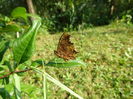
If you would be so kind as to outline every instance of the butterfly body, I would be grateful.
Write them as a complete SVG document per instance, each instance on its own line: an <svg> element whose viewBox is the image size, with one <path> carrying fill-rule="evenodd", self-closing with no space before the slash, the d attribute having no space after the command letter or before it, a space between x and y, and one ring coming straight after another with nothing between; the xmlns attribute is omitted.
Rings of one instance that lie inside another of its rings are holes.
<svg viewBox="0 0 133 99"><path fill-rule="evenodd" d="M71 43L70 39L70 35L66 33L63 33L61 37L60 38L57 49L57 51L54 51L55 55L57 55L59 57L64 59L65 60L71 60L75 59L75 55L77 52L74 47L74 45L75 44Z"/></svg>

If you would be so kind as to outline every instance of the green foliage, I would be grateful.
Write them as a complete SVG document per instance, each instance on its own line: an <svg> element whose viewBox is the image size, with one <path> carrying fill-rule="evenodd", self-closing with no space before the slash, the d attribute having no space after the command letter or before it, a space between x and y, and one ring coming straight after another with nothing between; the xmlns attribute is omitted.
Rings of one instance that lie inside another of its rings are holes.
<svg viewBox="0 0 133 99"><path fill-rule="evenodd" d="M7 92L4 88L0 88L0 94L3 99L6 99L8 96L8 99L11 99L11 97L9 93L8 94L8 90Z"/></svg>
<svg viewBox="0 0 133 99"><path fill-rule="evenodd" d="M132 7L133 3L133 0L75 0L50 0L52 1L46 0L33 0L34 5L38 14L42 17L43 21L43 23L48 30L52 32L59 31L66 31L77 30L80 25L85 28L87 26L93 25L96 26L109 24L111 22L117 19L122 19L122 16L129 15L133 16L133 11ZM7 2L7 0L1 0L0 2L1 6L0 11L4 14L9 15L12 9L18 6L18 5L21 6L27 7L25 0L11 0ZM133 18L131 21L133 22ZM10 10L8 9L9 7L10 9Z"/></svg>
<svg viewBox="0 0 133 99"><path fill-rule="evenodd" d="M11 24L13 25L6 25L5 27L1 28L0 27L0 32L17 32L21 30L22 28L15 24Z"/></svg>
<svg viewBox="0 0 133 99"><path fill-rule="evenodd" d="M44 23L48 28L48 30L53 31L68 31L78 29L79 26L82 25L82 27L90 26L90 24L96 26L108 24L113 20L117 18L121 19L121 17L128 14L129 15L133 16L132 13L133 12L132 8L133 2L130 0L126 1L128 0L75 0L77 1L71 0L53 0L50 2L47 0L40 0L38 1L34 1L34 3L37 9L37 12L43 17Z"/></svg>
<svg viewBox="0 0 133 99"><path fill-rule="evenodd" d="M122 16L122 17L121 21L129 25L129 24L133 24L132 23L131 19L132 21L132 16L127 14L127 15Z"/></svg>
<svg viewBox="0 0 133 99"><path fill-rule="evenodd" d="M13 48L14 60L16 61L17 65L26 61L31 57L35 49L35 42L36 34L41 24L40 22L41 20L39 19L34 21L33 20L33 24L32 26L27 33L23 35L19 38L14 41L12 47Z"/></svg>
<svg viewBox="0 0 133 99"><path fill-rule="evenodd" d="M27 20L27 14L26 16L27 12L26 14L26 9L22 7L18 7L16 8L12 11L11 16L14 18L18 18L22 17L23 19Z"/></svg>
<svg viewBox="0 0 133 99"><path fill-rule="evenodd" d="M9 42L5 40L6 41L1 40L0 45L0 74L0 85L4 86L1 88L0 89L0 94L2 98L10 98L21 99L23 98L22 94L21 85L21 77L19 77L24 75L21 75L21 72L25 72L31 70L32 70L36 73L40 74L40 77L41 75L43 79L42 81L43 85L42 89L43 95L40 97L43 97L45 99L47 94L46 91L46 79L47 79L58 85L58 86L62 88L66 88L64 89L69 92L76 97L80 97L80 96L61 83L55 79L45 72L44 66L46 65L47 66L60 67L64 67L59 65L59 63L55 64L49 64L54 62L52 62L52 61L47 64L43 62L45 60L41 59L42 61L42 63L41 64L43 69L38 69L38 65L34 66L31 64L35 63L35 61L31 61L30 59L35 51L35 43L38 30L40 28L41 24L41 19L39 16L35 15L28 14L26 13L26 9L21 7L17 7L19 8L15 8L12 13L13 19L24 18L26 22L28 20L27 17L29 16L33 18L32 23L28 30L19 37L14 39L13 41L9 41ZM66 63L65 61L60 64L65 64L65 66L70 66L68 67L77 66L84 66L85 64L79 60L78 61L68 62ZM15 33L17 29L17 27L13 27ZM8 85L12 87L9 89L7 87ZM9 28L6 24L6 28L9 29ZM14 89L14 92L12 89L11 91L11 88ZM19 13L19 9L21 13ZM6 23L6 19L4 22ZM4 31L3 27L2 28ZM8 21L10 21L9 19ZM58 64L59 66L57 66ZM58 84L56 83L58 82ZM10 94L11 93L13 94Z"/></svg>
<svg viewBox="0 0 133 99"><path fill-rule="evenodd" d="M11 40L16 37L16 34L15 33L19 32L23 33L26 28L24 27L28 27L27 21L28 23L27 19L24 19L26 14L25 10L20 7L16 8L14 11L13 9L12 17L8 17L3 15L0 16L0 30L1 34L0 32L0 37L8 40ZM21 12L22 12L24 13L19 15L18 10L19 12L19 8Z"/></svg>
<svg viewBox="0 0 133 99"><path fill-rule="evenodd" d="M26 4L25 0L18 0L20 1L16 0L7 0L9 1L5 0L0 0L0 7L1 5L0 9L0 13L1 13L8 16L9 15L10 15L12 10L17 7L19 6L26 7L25 2Z"/></svg>

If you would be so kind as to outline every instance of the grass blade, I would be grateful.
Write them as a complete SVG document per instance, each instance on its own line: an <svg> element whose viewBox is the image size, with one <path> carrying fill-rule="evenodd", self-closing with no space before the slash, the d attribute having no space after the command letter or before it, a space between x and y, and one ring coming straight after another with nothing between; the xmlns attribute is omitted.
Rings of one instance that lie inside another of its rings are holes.
<svg viewBox="0 0 133 99"><path fill-rule="evenodd" d="M47 79L49 80L63 89L67 91L71 94L78 98L78 99L82 99L84 98L80 96L69 88L57 80L52 77L48 74L46 72Z"/></svg>
<svg viewBox="0 0 133 99"><path fill-rule="evenodd" d="M45 71L44 62L42 60L43 68L44 71L42 75L43 82L42 80L43 90L43 99L47 99L47 89L46 80L46 76Z"/></svg>
<svg viewBox="0 0 133 99"><path fill-rule="evenodd" d="M73 95L79 99L83 99L84 98L80 96L69 88L63 84L59 81L50 76L49 74L45 72L45 74L46 78L58 86L67 91L71 94ZM41 74L44 74L44 72L32 66L31 68L37 72Z"/></svg>

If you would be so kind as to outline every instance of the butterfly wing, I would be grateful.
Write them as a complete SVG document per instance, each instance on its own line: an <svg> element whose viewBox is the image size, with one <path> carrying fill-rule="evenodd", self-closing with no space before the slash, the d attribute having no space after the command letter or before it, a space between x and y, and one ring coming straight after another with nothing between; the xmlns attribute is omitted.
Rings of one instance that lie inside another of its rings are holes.
<svg viewBox="0 0 133 99"><path fill-rule="evenodd" d="M73 43L70 42L70 35L66 33L63 33L60 39L58 44L57 51L55 51L55 54L59 57L64 59L65 60L75 59L75 54L78 52L75 51Z"/></svg>

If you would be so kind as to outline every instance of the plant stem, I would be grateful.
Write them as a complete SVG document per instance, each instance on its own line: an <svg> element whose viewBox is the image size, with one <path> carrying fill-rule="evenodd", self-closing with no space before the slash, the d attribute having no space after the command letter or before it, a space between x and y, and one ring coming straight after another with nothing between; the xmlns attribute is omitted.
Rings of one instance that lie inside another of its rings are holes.
<svg viewBox="0 0 133 99"><path fill-rule="evenodd" d="M82 99L84 98L80 96L69 88L63 84L59 81L50 76L47 72L46 75L46 76L48 80L49 80L63 89L67 91L71 94L78 98L78 99Z"/></svg>
<svg viewBox="0 0 133 99"><path fill-rule="evenodd" d="M83 97L82 97L76 93L66 86L59 81L50 76L49 74L45 72L46 79L50 80L52 82L58 86L65 90L79 99L83 99ZM34 67L31 67L33 70L41 74L45 73L44 72Z"/></svg>
<svg viewBox="0 0 133 99"><path fill-rule="evenodd" d="M43 82L42 80L43 88L43 99L47 99L47 87L46 80L46 76L45 72L46 74L45 70L44 63L42 60L43 68L43 72L42 76Z"/></svg>
<svg viewBox="0 0 133 99"><path fill-rule="evenodd" d="M14 71L6 74L0 77L0 79L2 79L7 77L15 73L26 72L31 70L33 69L26 69L24 70Z"/></svg>

